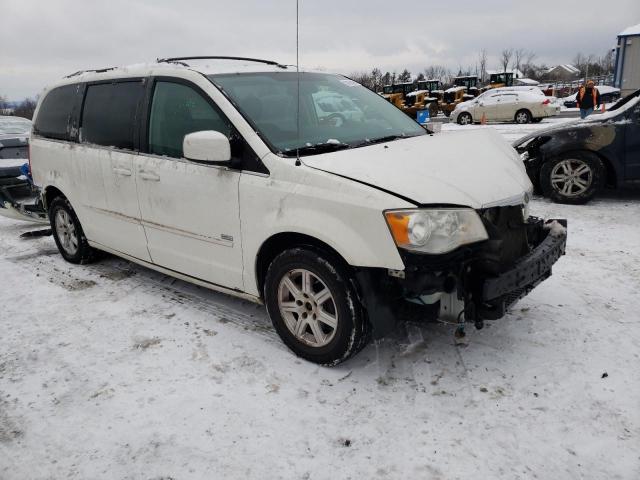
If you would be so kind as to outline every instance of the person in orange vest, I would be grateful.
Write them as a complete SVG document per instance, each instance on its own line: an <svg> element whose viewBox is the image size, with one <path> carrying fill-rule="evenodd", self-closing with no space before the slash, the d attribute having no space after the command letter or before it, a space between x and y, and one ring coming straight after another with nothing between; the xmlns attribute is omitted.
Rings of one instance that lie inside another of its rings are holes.
<svg viewBox="0 0 640 480"><path fill-rule="evenodd" d="M580 110L580 116L582 120L594 112L594 108L600 108L600 95L598 89L594 85L594 81L590 80L578 90L576 99L577 105Z"/></svg>

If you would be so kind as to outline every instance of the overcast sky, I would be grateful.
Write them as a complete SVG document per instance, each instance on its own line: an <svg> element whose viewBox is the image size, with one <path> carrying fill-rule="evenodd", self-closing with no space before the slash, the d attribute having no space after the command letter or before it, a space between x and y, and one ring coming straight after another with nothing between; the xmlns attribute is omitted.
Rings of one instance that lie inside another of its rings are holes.
<svg viewBox="0 0 640 480"><path fill-rule="evenodd" d="M578 51L602 55L615 44L617 34L628 26L640 23L640 0L531 2L490 0L420 1L405 2L369 0L300 0L300 58L302 66L349 73L378 66L384 71L401 71L405 66L415 74L428 65L442 64L454 70L475 65L478 51L485 47L489 53L489 68L498 68L498 55L503 48L525 48L537 52L536 61L551 65L570 62ZM234 55L270 58L286 63L295 63L295 0L172 1L168 0L0 0L0 93L13 101L38 94L48 83L77 70L152 61L162 56L211 55Z"/></svg>

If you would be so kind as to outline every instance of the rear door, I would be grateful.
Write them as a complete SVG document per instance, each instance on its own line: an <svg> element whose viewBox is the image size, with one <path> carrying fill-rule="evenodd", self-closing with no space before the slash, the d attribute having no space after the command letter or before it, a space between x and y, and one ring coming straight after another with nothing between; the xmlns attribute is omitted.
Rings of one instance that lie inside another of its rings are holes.
<svg viewBox="0 0 640 480"><path fill-rule="evenodd" d="M504 93L498 98L497 109L497 119L501 121L510 121L515 118L515 114L518 108L518 94L514 93Z"/></svg>
<svg viewBox="0 0 640 480"><path fill-rule="evenodd" d="M145 91L145 79L127 79L89 84L86 87L80 121L79 144L73 153L78 188L83 192L83 204L88 214L83 221L83 227L88 239L117 251L150 262L144 230L141 223L133 165L139 149L138 135L140 114Z"/></svg>
<svg viewBox="0 0 640 480"><path fill-rule="evenodd" d="M624 125L625 131L625 174L626 180L640 181L640 103L633 107L627 123Z"/></svg>
<svg viewBox="0 0 640 480"><path fill-rule="evenodd" d="M148 242L148 249L155 264L226 288L242 289L242 261L238 192L240 171L218 166L185 160L183 153L183 141L186 134L198 131L216 130L229 137L232 130L231 124L204 92L189 82L172 79L156 79L150 94L145 153L137 158L134 169L138 185L138 194L141 216Z"/></svg>

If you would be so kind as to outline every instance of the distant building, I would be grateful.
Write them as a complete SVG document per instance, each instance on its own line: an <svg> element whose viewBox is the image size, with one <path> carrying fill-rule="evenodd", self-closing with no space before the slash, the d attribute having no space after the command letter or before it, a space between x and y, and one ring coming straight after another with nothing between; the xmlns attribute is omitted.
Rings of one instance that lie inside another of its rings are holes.
<svg viewBox="0 0 640 480"><path fill-rule="evenodd" d="M616 59L614 73L614 86L620 88L622 97L640 88L640 24L628 28L619 34L616 49Z"/></svg>
<svg viewBox="0 0 640 480"><path fill-rule="evenodd" d="M550 80L571 81L577 79L580 75L580 70L574 66L570 64L562 64L551 68L546 71L543 78Z"/></svg>

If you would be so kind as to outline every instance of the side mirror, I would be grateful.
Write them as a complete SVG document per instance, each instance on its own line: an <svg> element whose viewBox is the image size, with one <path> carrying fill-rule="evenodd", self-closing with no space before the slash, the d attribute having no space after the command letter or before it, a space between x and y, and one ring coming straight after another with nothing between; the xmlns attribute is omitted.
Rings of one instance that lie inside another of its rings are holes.
<svg viewBox="0 0 640 480"><path fill-rule="evenodd" d="M183 150L185 159L201 162L222 165L230 164L231 158L231 149L229 139L223 134L217 131L210 130L208 131L201 131L195 132L185 135L183 142Z"/></svg>

